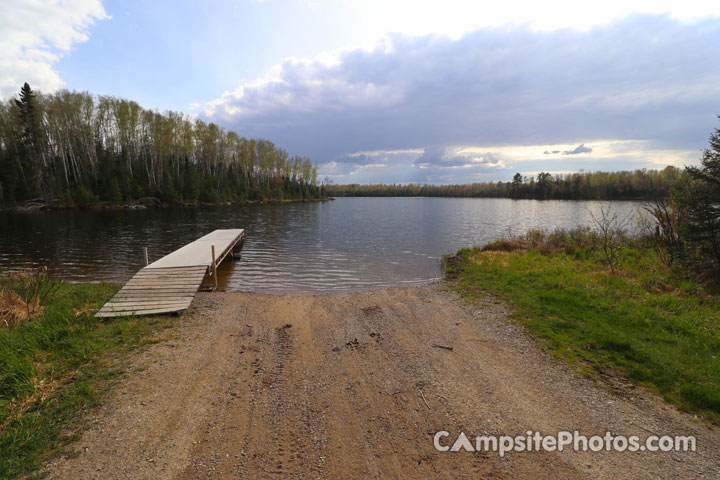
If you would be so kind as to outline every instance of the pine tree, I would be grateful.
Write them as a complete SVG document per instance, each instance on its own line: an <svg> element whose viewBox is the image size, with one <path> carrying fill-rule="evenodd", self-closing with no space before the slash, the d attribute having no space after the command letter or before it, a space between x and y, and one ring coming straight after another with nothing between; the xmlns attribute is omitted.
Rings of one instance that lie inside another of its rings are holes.
<svg viewBox="0 0 720 480"><path fill-rule="evenodd" d="M518 172L514 175L511 186L511 195L510 193L511 198L520 198L522 185L523 183L523 179L522 174Z"/></svg>
<svg viewBox="0 0 720 480"><path fill-rule="evenodd" d="M681 233L686 241L696 246L702 257L711 259L714 263L716 268L720 270L720 129L715 129L709 140L710 148L704 150L700 167L687 167L688 181L681 185L674 194L682 218Z"/></svg>
<svg viewBox="0 0 720 480"><path fill-rule="evenodd" d="M27 81L20 90L20 98L14 101L18 109L22 127L21 138L19 143L21 147L18 158L20 172L26 190L25 195L34 196L41 193L41 158L45 146L43 141L44 135L41 119L41 114L38 108L35 95Z"/></svg>

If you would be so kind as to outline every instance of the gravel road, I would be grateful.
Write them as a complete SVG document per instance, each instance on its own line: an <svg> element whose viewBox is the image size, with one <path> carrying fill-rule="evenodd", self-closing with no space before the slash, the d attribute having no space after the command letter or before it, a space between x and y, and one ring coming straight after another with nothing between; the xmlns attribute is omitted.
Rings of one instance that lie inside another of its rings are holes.
<svg viewBox="0 0 720 480"><path fill-rule="evenodd" d="M720 478L720 430L689 414L678 412L657 397L611 376L600 382L585 378L542 350L541 345L508 319L508 307L490 297L470 306L441 282L420 287L389 289L337 295L278 296L238 293L199 294L191 310L179 319L174 338L158 343L133 360L134 366L104 405L93 412L91 427L68 453L43 468L49 479L162 479L239 478L256 479L475 478ZM434 433L443 430L451 433L443 442L451 442L458 435L523 435L528 429L554 435L559 430L576 430L587 436L612 433L646 437L651 434L696 435L698 452L512 452L501 458L493 452L438 452L433 445Z"/></svg>

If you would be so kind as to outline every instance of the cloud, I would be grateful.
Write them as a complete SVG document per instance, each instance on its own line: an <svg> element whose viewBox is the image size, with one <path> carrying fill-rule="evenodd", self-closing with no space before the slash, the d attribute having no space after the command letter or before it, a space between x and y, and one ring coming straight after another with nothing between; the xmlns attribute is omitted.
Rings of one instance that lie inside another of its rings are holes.
<svg viewBox="0 0 720 480"><path fill-rule="evenodd" d="M593 149L591 147L587 147L583 144L581 144L575 148L571 150L566 150L561 153L564 155L575 155L585 153L591 153Z"/></svg>
<svg viewBox="0 0 720 480"><path fill-rule="evenodd" d="M341 164L345 164L355 166L360 166L379 163L378 162L380 158L387 158L387 155L377 155L361 153L362 154L355 154L341 157L336 159L335 162Z"/></svg>
<svg viewBox="0 0 720 480"><path fill-rule="evenodd" d="M590 147L587 147L583 144L581 144L576 147L571 149L562 151L560 150L546 150L542 153L545 155L556 155L562 153L562 155L576 155L586 153L591 153L594 149Z"/></svg>
<svg viewBox="0 0 720 480"><path fill-rule="evenodd" d="M424 149L423 154L414 161L413 165L420 168L473 168L475 171L496 168L505 168L503 162L490 152L482 153L478 153L465 151L461 148L437 147L429 147Z"/></svg>
<svg viewBox="0 0 720 480"><path fill-rule="evenodd" d="M520 172L526 175L534 175L539 172L564 173L581 170L589 171L608 170L629 170L647 168L663 168L669 164L679 167L697 162L700 151L691 149L686 150L657 148L650 141L630 140L592 140L593 155L568 158L561 155L547 157L545 152L554 152L558 154L578 147L566 144L480 147L429 147L423 150L395 150L360 152L348 155L331 162L321 163L319 167L320 178L329 177L336 183L349 183L408 182L441 184L485 181L510 180L514 173Z"/></svg>
<svg viewBox="0 0 720 480"><path fill-rule="evenodd" d="M251 136L269 138L292 152L307 155L320 163L340 162L357 152L419 150L409 165L443 168L471 167L473 157L457 154L465 145L492 152L491 146L564 145L568 147L546 149L553 154L566 153L565 166L570 169L592 150L583 144L604 139L616 141L635 140L654 142L653 147L680 150L703 147L714 122L720 100L720 49L720 19L684 22L665 16L637 15L583 31L574 30L536 31L524 25L480 29L456 39L439 36L411 37L391 34L373 48L325 53L314 59L288 59L257 80L245 83L206 105L203 116Z"/></svg>
<svg viewBox="0 0 720 480"><path fill-rule="evenodd" d="M502 158L494 153L464 148L427 147L423 150L411 149L354 153L319 165L319 174L321 178L328 177L337 183L350 183L407 182L440 184L445 183L468 183L480 181L507 168Z"/></svg>
<svg viewBox="0 0 720 480"><path fill-rule="evenodd" d="M61 57L69 52L74 45L88 40L88 29L95 21L108 18L103 6L99 0L62 0L56 1L25 0L16 2L8 1L0 3L0 98L5 98L15 95L24 82L30 83L32 87L48 92L61 88L64 84L53 66Z"/></svg>
<svg viewBox="0 0 720 480"><path fill-rule="evenodd" d="M375 39L389 32L401 33L409 35L441 34L455 38L479 28L512 24L528 25L535 30L553 30L569 26L576 29L587 29L599 24L606 24L631 13L660 14L666 13L675 18L686 20L720 14L720 8L716 2L705 0L685 0L681 2L669 0L647 0L584 2L561 0L505 0L501 2L490 2L459 0L391 0L365 0L356 2L332 0L296 0L285 3L314 4L321 10L329 12L335 25L327 25L331 29L339 24L346 30L362 30L362 42ZM266 2L269 6L281 2Z"/></svg>

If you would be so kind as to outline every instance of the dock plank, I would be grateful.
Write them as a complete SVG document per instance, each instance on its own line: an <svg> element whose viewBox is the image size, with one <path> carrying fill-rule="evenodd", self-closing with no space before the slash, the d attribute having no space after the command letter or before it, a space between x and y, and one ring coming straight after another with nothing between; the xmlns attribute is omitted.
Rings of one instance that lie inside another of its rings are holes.
<svg viewBox="0 0 720 480"><path fill-rule="evenodd" d="M215 246L216 262L219 263L234 245L237 239L244 234L244 230L240 229L223 229L221 230L216 230L156 261L147 266L148 269L196 266L202 265L210 267L212 262L211 250L211 246Z"/></svg>
<svg viewBox="0 0 720 480"><path fill-rule="evenodd" d="M114 297L132 297L141 296L148 297L148 294L143 294L142 290L136 290L132 291L119 291ZM192 291L189 295L187 292L154 292L154 294L159 295L168 296L183 297L187 297L191 298L195 295Z"/></svg>
<svg viewBox="0 0 720 480"><path fill-rule="evenodd" d="M138 310L116 311L99 311L95 316L99 318L109 318L123 316L129 316L134 315L138 316L145 315L153 315L160 314L177 313L182 311L187 310L187 307L180 307L176 308L162 308L147 310Z"/></svg>
<svg viewBox="0 0 720 480"><path fill-rule="evenodd" d="M186 301L182 302L157 302L153 304L145 302L145 304L128 303L126 304L113 304L105 306L99 311L101 312L136 310L141 310L162 308L167 306L180 307L182 306L186 308L190 306L191 302Z"/></svg>
<svg viewBox="0 0 720 480"><path fill-rule="evenodd" d="M166 308L171 310L178 309L185 309L189 308L190 304L188 303L175 303L177 304L169 303L160 303L162 304L150 305L147 304L143 305L137 305L133 304L119 305L113 306L109 308L101 310L102 313L112 312L131 311L145 311L143 310Z"/></svg>
<svg viewBox="0 0 720 480"><path fill-rule="evenodd" d="M189 308L206 275L213 270L211 246L215 246L215 265L219 264L232 250L244 235L244 229L229 229L225 230L216 230L152 263L139 271L94 315L99 318L107 318L132 315L149 315L181 312Z"/></svg>

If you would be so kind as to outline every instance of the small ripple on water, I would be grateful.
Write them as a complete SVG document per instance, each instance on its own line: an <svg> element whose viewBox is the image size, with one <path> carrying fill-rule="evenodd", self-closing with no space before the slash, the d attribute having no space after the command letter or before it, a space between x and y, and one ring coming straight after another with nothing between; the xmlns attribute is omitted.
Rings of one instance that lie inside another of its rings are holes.
<svg viewBox="0 0 720 480"><path fill-rule="evenodd" d="M217 228L246 228L246 241L241 258L221 265L219 280L227 290L258 291L275 293L298 292L318 293L421 284L437 280L442 275L439 257L463 247L480 244L507 234L508 230L519 233L530 228L573 227L590 223L590 212L600 206L593 202L543 202L494 199L348 199L322 204L268 205L110 212L83 212L61 211L32 215L15 212L0 212L0 270L15 268L25 259L54 266L57 273L72 281L127 281L143 264L142 248L147 246L152 261ZM619 202L613 204L627 212L635 210L637 203Z"/></svg>

